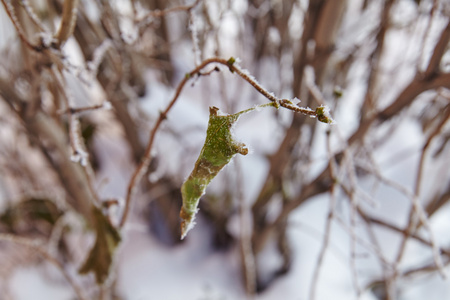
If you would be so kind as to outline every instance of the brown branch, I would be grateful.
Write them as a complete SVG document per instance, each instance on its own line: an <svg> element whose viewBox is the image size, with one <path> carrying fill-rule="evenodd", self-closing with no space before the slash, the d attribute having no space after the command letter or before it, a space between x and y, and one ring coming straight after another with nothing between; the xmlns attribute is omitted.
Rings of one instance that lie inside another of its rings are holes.
<svg viewBox="0 0 450 300"><path fill-rule="evenodd" d="M43 49L41 45L36 45L29 41L23 29L18 20L13 6L10 2L9 0L1 0L7 14L8 14L9 18L14 26L19 37L24 43L25 45L31 49L36 51L40 51Z"/></svg>
<svg viewBox="0 0 450 300"><path fill-rule="evenodd" d="M367 113L372 111L375 107L376 100L375 99L375 90L380 68L381 55L383 51L386 39L386 34L389 28L390 24L390 14L394 1L392 0L387 0L384 5L384 7L381 11L380 21L379 24L378 31L376 35L376 46L369 58L370 63L371 67L371 71L369 75L365 98L362 106L361 119L362 123L367 117Z"/></svg>
<svg viewBox="0 0 450 300"><path fill-rule="evenodd" d="M35 13L33 9L28 0L21 0L20 3L21 5L24 9L29 17L32 21L38 28L42 33L43 31L44 33L45 29L41 22Z"/></svg>
<svg viewBox="0 0 450 300"><path fill-rule="evenodd" d="M234 58L227 60L219 58L211 58L205 60L198 66L188 73L185 76L176 89L175 94L164 111L160 113L160 115L150 133L149 141L142 159L131 178L128 186L124 210L119 226L123 227L128 216L133 195L142 177L146 173L151 161L151 154L155 137L158 130L163 121L167 118L167 115L177 101L182 90L188 81L195 76L200 76L201 70L210 64L215 63L227 66L232 73L236 73L250 84L261 94L271 101L277 103L283 107L294 111L311 115L317 116L317 113L309 109L305 109L298 107L294 107L289 100L281 99L278 98L263 87L245 71L236 66Z"/></svg>
<svg viewBox="0 0 450 300"><path fill-rule="evenodd" d="M436 45L435 46L434 50L427 67L423 74L421 75L426 78L427 78L435 74L439 73L439 69L440 63L449 43L450 39L450 17L449 19L446 26L442 32L438 41Z"/></svg>
<svg viewBox="0 0 450 300"><path fill-rule="evenodd" d="M406 229L403 229L396 226L388 222L369 215L368 213L364 211L359 207L358 208L358 214L363 218L365 222L387 228L388 229L399 233L403 235L407 234L406 233ZM412 233L408 236L423 244L430 247L432 246L430 242L415 233ZM450 257L450 252L449 250L441 249L441 252L447 256Z"/></svg>
<svg viewBox="0 0 450 300"><path fill-rule="evenodd" d="M427 79L416 76L402 91L392 103L392 104L387 107L362 123L352 136L348 140L348 144L351 145L358 141L360 141L362 138L376 121L386 121L397 115L402 110L412 104L416 97L425 91L443 87L450 88L450 73L442 73Z"/></svg>
<svg viewBox="0 0 450 300"><path fill-rule="evenodd" d="M63 7L63 12L61 21L59 29L55 37L57 40L55 44L56 47L59 47L66 42L68 38L72 35L75 27L77 16L77 7L80 0L65 0Z"/></svg>
<svg viewBox="0 0 450 300"><path fill-rule="evenodd" d="M447 122L450 116L450 110L447 111L444 117L438 125L431 133L427 139L422 149L415 181L415 188L412 206L409 215L408 224L405 230L404 236L398 252L396 260L399 264L406 249L406 242L410 235L417 230L420 226L424 226L429 233L431 245L436 266L441 272L442 276L446 277L443 269L443 265L439 253L439 249L434 240L433 234L428 222L428 218L418 200L420 193L424 165L427 151L433 139L439 135L441 130ZM420 223L417 223L413 217L417 214Z"/></svg>
<svg viewBox="0 0 450 300"><path fill-rule="evenodd" d="M147 18L156 17L162 17L170 13L176 12L179 11L189 11L191 10L199 4L201 0L196 0L193 4L189 5L175 6L177 7L168 8L163 10L159 10L159 9L148 12L145 16L138 20L137 21L138 23L145 22Z"/></svg>
<svg viewBox="0 0 450 300"><path fill-rule="evenodd" d="M33 116L28 116L16 108L28 101L21 97L7 81L0 77L0 96L9 104L11 108L22 120L24 126L30 134L30 136L35 137L37 144L41 146L42 150L51 164L58 173L60 181L73 201L70 204L87 219L90 224L94 224L91 208L95 198L89 187L90 185L81 167L70 160L68 156L69 152L69 147L67 147L67 137L61 126L52 118L40 111L36 111ZM49 155L48 149L52 149L52 155Z"/></svg>
<svg viewBox="0 0 450 300"><path fill-rule="evenodd" d="M330 186L330 194L329 209L326 222L325 228L325 232L323 236L323 240L321 244L321 248L318 256L314 272L312 277L312 281L310 290L309 299L314 300L319 276L321 267L323 263L324 258L330 242L331 236L332 223L335 217L337 205L336 192L336 185L334 184ZM331 156L331 152L329 142L329 136L327 142L327 150L329 157L328 163L329 175L333 178L337 178L336 162Z"/></svg>
<svg viewBox="0 0 450 300"><path fill-rule="evenodd" d="M441 73L429 79L424 79L416 76L406 88L397 96L395 101L389 106L375 115L363 122L347 141L348 147L363 140L363 138L376 121L385 121L395 116L402 110L410 105L415 100L418 95L427 90L434 89L441 87L445 87L450 88L450 73ZM329 190L332 180L329 175L329 171L327 167L324 171L311 182L304 187L302 193L295 199L289 202L285 205L276 219L270 224L266 224L264 229L258 233L259 237L254 240L254 249L260 249L272 230L282 223L285 218L290 214L290 212L305 202L305 201L314 196ZM342 152L335 154L336 157L342 156ZM253 211L258 208L254 204ZM259 204L258 200L255 204Z"/></svg>

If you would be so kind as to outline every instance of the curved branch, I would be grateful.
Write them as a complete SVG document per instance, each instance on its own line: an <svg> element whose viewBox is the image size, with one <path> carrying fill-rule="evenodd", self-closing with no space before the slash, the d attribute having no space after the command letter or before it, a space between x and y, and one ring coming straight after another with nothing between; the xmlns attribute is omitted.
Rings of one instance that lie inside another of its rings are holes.
<svg viewBox="0 0 450 300"><path fill-rule="evenodd" d="M59 29L55 37L56 37L57 41L56 42L56 46L59 47L66 42L68 38L72 35L75 27L77 16L77 7L80 0L65 0L63 7L63 12L61 21Z"/></svg>
<svg viewBox="0 0 450 300"><path fill-rule="evenodd" d="M1 0L2 3L8 16L12 23L19 37L24 43L27 46L33 50L37 51L41 51L43 49L41 45L34 45L30 40L29 42L28 38L25 33L17 18L13 5L7 0Z"/></svg>
<svg viewBox="0 0 450 300"><path fill-rule="evenodd" d="M178 86L173 97L164 111L160 113L160 115L150 133L149 141L146 148L144 156L132 176L128 186L123 215L119 223L119 227L123 227L125 223L130 210L131 200L139 182L147 171L151 161L151 153L155 137L158 130L163 121L166 119L167 115L178 99L184 87L189 80L196 76L200 76L210 74L209 72L206 74L202 74L201 71L210 64L215 63L227 66L231 72L237 74L255 88L260 93L268 99L280 106L293 111L317 117L322 122L324 121L320 118L324 116L319 107L316 111L309 109L296 106L288 100L278 98L260 85L247 71L242 69L235 64L235 59L231 58L227 60L219 58L211 58L205 60L198 66L188 73L185 76Z"/></svg>

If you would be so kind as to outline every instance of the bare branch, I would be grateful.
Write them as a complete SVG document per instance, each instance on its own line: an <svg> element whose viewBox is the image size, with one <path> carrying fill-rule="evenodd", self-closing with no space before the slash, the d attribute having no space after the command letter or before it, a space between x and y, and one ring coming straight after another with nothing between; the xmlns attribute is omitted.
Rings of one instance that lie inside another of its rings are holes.
<svg viewBox="0 0 450 300"><path fill-rule="evenodd" d="M197 75L200 75L201 70L210 64L215 63L223 65L228 67L232 73L235 73L245 80L264 96L271 101L287 109L313 116L318 116L320 121L319 108L315 111L305 108L296 107L288 100L277 98L274 94L269 92L264 88L246 71L236 66L234 57L227 60L219 58L211 58L205 60L198 66L188 73L185 76L176 89L175 94L164 111L160 113L160 115L150 133L149 141L143 158L133 174L128 186L124 210L119 226L121 227L125 224L129 211L131 203L131 199L142 177L146 173L151 160L151 154L155 137L158 130L163 121L166 119L167 115L178 99L186 83Z"/></svg>
<svg viewBox="0 0 450 300"><path fill-rule="evenodd" d="M11 4L9 0L1 0L3 5L4 5L5 10L14 26L19 37L24 43L27 46L31 49L36 51L40 51L42 50L42 46L33 44L27 37L18 19L17 18L13 5Z"/></svg>
<svg viewBox="0 0 450 300"><path fill-rule="evenodd" d="M56 43L56 47L59 47L66 42L68 38L72 35L75 27L77 16L77 9L79 0L64 0L63 13L59 29L55 37L57 39Z"/></svg>
<svg viewBox="0 0 450 300"><path fill-rule="evenodd" d="M450 18L449 18L446 26L442 32L438 41L436 45L435 46L434 50L427 67L425 71L422 75L424 76L422 77L428 78L434 74L440 73L439 72L439 70L440 62L446 50L450 40Z"/></svg>

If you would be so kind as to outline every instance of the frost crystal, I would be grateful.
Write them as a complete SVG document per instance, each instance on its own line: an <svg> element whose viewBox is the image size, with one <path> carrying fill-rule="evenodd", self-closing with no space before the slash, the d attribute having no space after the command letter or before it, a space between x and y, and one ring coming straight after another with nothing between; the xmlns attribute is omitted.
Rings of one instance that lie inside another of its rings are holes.
<svg viewBox="0 0 450 300"><path fill-rule="evenodd" d="M206 138L202 149L192 172L183 184L181 188L183 203L180 213L182 219L181 228L181 236L182 240L186 236L187 232L193 228L195 223L195 216L198 210L198 206L200 199L205 193L206 188L209 184L216 176L231 160L237 154L247 155L248 151L244 144L234 141L232 134L232 127L237 121L240 115L246 111L230 115L222 115L217 107L210 107L210 114Z"/></svg>
<svg viewBox="0 0 450 300"><path fill-rule="evenodd" d="M92 61L88 62L87 65L88 69L95 74L97 73L98 68L104 57L106 52L112 45L111 41L107 38L101 45L94 50L93 57Z"/></svg>
<svg viewBox="0 0 450 300"><path fill-rule="evenodd" d="M106 101L104 102L103 103L102 108L106 110L110 110L112 109L112 105L111 102L107 101Z"/></svg>
<svg viewBox="0 0 450 300"><path fill-rule="evenodd" d="M182 220L181 225L181 236L182 240L186 236L187 232L193 228L195 223L195 216L198 210L198 206L200 199L205 193L206 189L209 184L215 177L231 160L237 154L246 155L250 152L244 144L233 139L233 127L241 115L257 109L258 106L230 115L221 113L217 107L210 107L210 114L206 138L203 147L192 171L181 187L181 192L183 200L180 216ZM259 108L271 106L276 107L275 103L271 102L259 106Z"/></svg>
<svg viewBox="0 0 450 300"><path fill-rule="evenodd" d="M73 153L71 156L71 161L75 162L79 162L83 167L87 166L89 154L84 150L81 140L82 139L80 135L80 124L78 118L74 115L71 116L69 127L70 125L70 136L72 147Z"/></svg>
<svg viewBox="0 0 450 300"><path fill-rule="evenodd" d="M317 117L319 121L325 123L330 124L334 124L336 123L332 117L331 116L329 107L327 106L321 105L323 106L319 106L316 110Z"/></svg>
<svg viewBox="0 0 450 300"><path fill-rule="evenodd" d="M43 32L39 33L40 38L44 47L49 48L52 44L57 42L56 38L54 38L54 37L51 33L47 32Z"/></svg>
<svg viewBox="0 0 450 300"><path fill-rule="evenodd" d="M83 167L87 166L87 162L88 156L87 152L83 151L84 152L76 152L73 154L72 154L70 158L72 162L80 163Z"/></svg>

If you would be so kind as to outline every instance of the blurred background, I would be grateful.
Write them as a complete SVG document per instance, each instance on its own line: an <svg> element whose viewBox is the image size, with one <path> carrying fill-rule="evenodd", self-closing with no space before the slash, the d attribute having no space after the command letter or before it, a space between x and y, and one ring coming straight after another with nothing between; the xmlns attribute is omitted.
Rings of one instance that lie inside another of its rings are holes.
<svg viewBox="0 0 450 300"><path fill-rule="evenodd" d="M190 299L194 300L237 299L382 299L450 299L449 265L450 261L450 121L450 2L446 0L203 0L192 1L130 0L0 0L0 298L5 300L34 299ZM238 59L236 64L279 99L289 99L303 107L328 106L336 124L329 125L290 110L266 108L242 116L232 133L252 150L248 156L236 156L209 185L200 203L197 224L184 240L180 240L181 185L193 169L205 139L210 105L230 114L270 101L226 65L211 63L185 77L211 57Z"/></svg>

